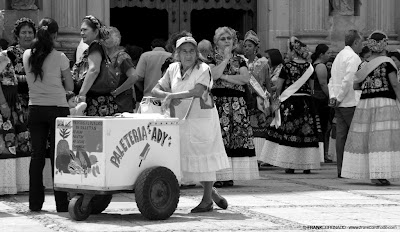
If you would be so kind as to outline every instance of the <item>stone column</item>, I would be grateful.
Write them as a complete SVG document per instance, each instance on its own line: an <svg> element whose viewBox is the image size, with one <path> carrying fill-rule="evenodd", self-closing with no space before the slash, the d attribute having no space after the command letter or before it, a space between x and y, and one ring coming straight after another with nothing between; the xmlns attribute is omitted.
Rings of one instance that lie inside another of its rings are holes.
<svg viewBox="0 0 400 232"><path fill-rule="evenodd" d="M262 26L268 31L268 40L267 38L268 43L266 49L274 48L278 49L282 52L282 56L287 50L287 45L286 47L287 39L291 36L290 19L290 0L269 0L268 6L262 5L264 9L260 9L260 11L257 11L257 14L264 13L262 14L267 14L266 12L262 12L262 10L268 11L268 21L261 22L258 19L258 24ZM261 0L256 3L265 2ZM270 24L267 26L264 24ZM259 8L259 5L256 7Z"/></svg>
<svg viewBox="0 0 400 232"><path fill-rule="evenodd" d="M85 0L52 0L52 17L58 22L59 28L59 34L79 34L79 30L81 23L82 19L86 14L87 9L86 7L87 5Z"/></svg>
<svg viewBox="0 0 400 232"><path fill-rule="evenodd" d="M292 30L295 36L308 44L315 45L321 42L326 43L325 39L327 38L329 34L327 29L329 13L329 0L305 0L299 1L295 0L291 0L290 4L291 14L291 20Z"/></svg>
<svg viewBox="0 0 400 232"><path fill-rule="evenodd" d="M264 51L269 48L269 19L268 21L269 13L269 1L262 0L258 0L257 3L257 30L258 36L261 42L260 43L260 48L259 52L264 55Z"/></svg>
<svg viewBox="0 0 400 232"><path fill-rule="evenodd" d="M368 0L367 4L368 6L366 34L365 37L375 30L380 30L384 32L388 35L389 39L389 50L397 48L400 43L397 41L398 35L396 31L396 0Z"/></svg>

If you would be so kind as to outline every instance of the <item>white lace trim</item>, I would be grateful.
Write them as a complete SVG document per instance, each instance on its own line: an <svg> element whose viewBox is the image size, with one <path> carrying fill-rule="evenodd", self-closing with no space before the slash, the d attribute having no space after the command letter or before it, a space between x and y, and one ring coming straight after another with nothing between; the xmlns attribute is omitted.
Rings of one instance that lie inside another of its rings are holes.
<svg viewBox="0 0 400 232"><path fill-rule="evenodd" d="M256 157L228 157L232 168L221 170L216 173L217 179L218 181L237 180L248 180L259 179L259 173L257 159Z"/></svg>
<svg viewBox="0 0 400 232"><path fill-rule="evenodd" d="M16 179L16 159L0 159L0 195L9 194L16 194L17 192Z"/></svg>
<svg viewBox="0 0 400 232"><path fill-rule="evenodd" d="M341 176L352 179L400 179L400 151L392 152L377 152L366 154L356 154L345 151L344 153Z"/></svg>
<svg viewBox="0 0 400 232"><path fill-rule="evenodd" d="M267 140L263 148L260 158L261 161L280 167L285 168L306 170L311 169L320 169L320 155L319 148L312 147L302 148L291 147L278 144Z"/></svg>

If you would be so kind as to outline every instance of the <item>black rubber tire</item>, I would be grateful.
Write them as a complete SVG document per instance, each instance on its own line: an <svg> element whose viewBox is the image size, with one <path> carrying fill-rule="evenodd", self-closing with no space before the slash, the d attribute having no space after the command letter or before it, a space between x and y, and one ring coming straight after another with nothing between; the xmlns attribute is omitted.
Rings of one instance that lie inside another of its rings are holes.
<svg viewBox="0 0 400 232"><path fill-rule="evenodd" d="M99 214L101 213L107 208L111 201L113 196L111 195L96 195L92 198L91 202L91 206L92 210L91 209L91 214Z"/></svg>
<svg viewBox="0 0 400 232"><path fill-rule="evenodd" d="M70 200L68 208L69 213L72 219L76 220L77 221L81 221L85 220L90 216L91 210L91 205L90 203L86 211L82 211L81 207L82 205L83 200L83 196L81 195L76 195Z"/></svg>
<svg viewBox="0 0 400 232"><path fill-rule="evenodd" d="M150 220L164 220L169 218L175 211L179 201L180 193L179 184L174 173L170 169L163 167L152 167L143 171L136 180L135 191L135 200L141 214L146 218Z"/></svg>

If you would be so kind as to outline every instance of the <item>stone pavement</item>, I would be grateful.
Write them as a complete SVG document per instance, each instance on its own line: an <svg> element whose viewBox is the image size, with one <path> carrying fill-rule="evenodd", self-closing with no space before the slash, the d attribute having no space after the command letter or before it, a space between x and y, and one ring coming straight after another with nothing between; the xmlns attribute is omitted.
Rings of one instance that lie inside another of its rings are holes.
<svg viewBox="0 0 400 232"><path fill-rule="evenodd" d="M168 220L160 221L149 221L142 217L136 206L133 193L121 193L115 195L110 205L102 214L92 215L85 221L78 222L71 219L68 213L56 213L54 199L51 192L47 193L43 212L37 213L28 212L28 194L21 194L14 196L0 196L0 232L19 232L23 231L36 232L86 232L165 231L303 231L400 231L400 182L392 182L392 186L376 186L366 181L361 181L337 178L335 164L323 164L322 169L307 175L299 171L295 174L285 174L283 170L275 167L265 167L260 171L261 179L252 181L236 181L235 186L227 188L221 188L220 193L227 198L229 205L227 210L216 209L212 212L199 214L190 214L190 209L197 205L201 197L202 189L198 187L181 191L181 196L177 210Z"/></svg>

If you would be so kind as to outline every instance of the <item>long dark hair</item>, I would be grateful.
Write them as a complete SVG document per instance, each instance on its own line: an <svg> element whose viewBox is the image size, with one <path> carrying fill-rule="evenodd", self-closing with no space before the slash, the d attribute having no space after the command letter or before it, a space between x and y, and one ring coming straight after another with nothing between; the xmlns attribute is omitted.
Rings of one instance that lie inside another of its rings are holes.
<svg viewBox="0 0 400 232"><path fill-rule="evenodd" d="M58 32L58 25L55 20L51 18L45 17L39 23L37 34L36 38L32 46L31 55L28 61L31 67L31 71L35 76L35 82L39 75L41 81L43 79L43 73L42 66L46 57L50 54L54 47L53 35Z"/></svg>
<svg viewBox="0 0 400 232"><path fill-rule="evenodd" d="M281 52L277 49L269 49L265 52L269 55L271 61L271 65L274 67L280 65L278 64L283 64L284 62Z"/></svg>
<svg viewBox="0 0 400 232"><path fill-rule="evenodd" d="M311 56L312 63L313 63L318 59L321 54L325 54L329 49L329 47L325 44L318 44L315 49L315 51Z"/></svg>

